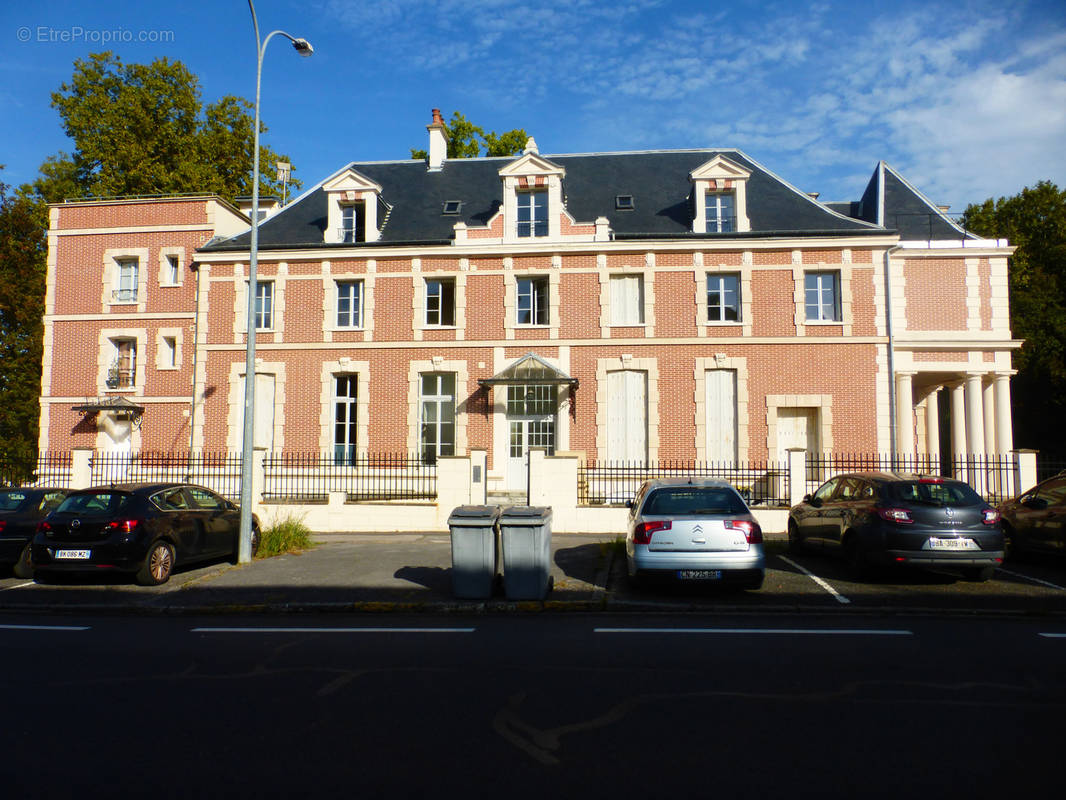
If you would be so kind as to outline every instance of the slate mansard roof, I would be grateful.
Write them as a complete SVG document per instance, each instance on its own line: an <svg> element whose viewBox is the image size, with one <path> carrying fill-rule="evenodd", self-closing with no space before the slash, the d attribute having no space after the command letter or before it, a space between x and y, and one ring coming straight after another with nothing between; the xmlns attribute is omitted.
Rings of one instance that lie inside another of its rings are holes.
<svg viewBox="0 0 1066 800"><path fill-rule="evenodd" d="M792 186L737 149L702 149L542 156L565 170L563 189L565 208L576 223L592 223L599 217L607 217L614 240L647 239L753 238L773 236L878 235L899 231L902 239L961 238L966 234L888 166L880 163L861 202L821 203ZM385 219L378 242L323 244L328 215L328 198L321 182L258 226L260 249L342 248L450 244L454 238L453 226L460 220L470 228L483 228L501 207L504 193L499 171L515 158L448 159L439 171L428 170L425 161L351 162L336 174L351 169L382 186L380 198L388 208L379 210L379 220ZM693 203L690 173L719 155L751 172L745 192L751 232L700 234L692 232ZM210 252L248 250L250 231L231 238L210 243L200 250ZM615 207L618 195L631 195L634 208L625 210ZM442 213L447 201L461 201L459 214ZM879 215L877 205L883 198L886 213Z"/></svg>

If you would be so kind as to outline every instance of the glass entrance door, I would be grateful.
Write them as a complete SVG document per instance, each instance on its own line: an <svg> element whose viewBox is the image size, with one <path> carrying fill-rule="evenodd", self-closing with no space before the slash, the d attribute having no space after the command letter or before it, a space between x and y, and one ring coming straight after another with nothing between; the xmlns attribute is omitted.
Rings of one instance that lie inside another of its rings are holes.
<svg viewBox="0 0 1066 800"><path fill-rule="evenodd" d="M525 489L527 484L527 457L530 448L544 448L548 455L554 455L556 415L556 388L551 385L508 385L507 414L509 436L507 480L507 490L518 491Z"/></svg>

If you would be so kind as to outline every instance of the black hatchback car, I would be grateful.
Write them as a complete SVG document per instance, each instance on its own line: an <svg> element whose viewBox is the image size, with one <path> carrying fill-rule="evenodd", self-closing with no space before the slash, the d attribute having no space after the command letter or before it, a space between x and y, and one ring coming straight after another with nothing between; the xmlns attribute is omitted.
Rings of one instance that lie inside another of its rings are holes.
<svg viewBox="0 0 1066 800"><path fill-rule="evenodd" d="M70 491L62 488L37 487L33 488L10 488L0 489L0 564L10 564L15 577L32 578L33 570L30 554L30 544L40 521L59 505Z"/></svg>
<svg viewBox="0 0 1066 800"><path fill-rule="evenodd" d="M967 580L988 581L1004 556L1004 540L1000 524L1000 514L964 482L947 478L881 472L842 474L832 478L790 511L788 526L789 547L795 552L809 548L840 553L858 572L868 566L899 564L960 568Z"/></svg>
<svg viewBox="0 0 1066 800"><path fill-rule="evenodd" d="M1036 552L1056 554L1066 554L1066 474L1061 474L1042 482L1018 497L1003 503L998 507L1003 517L1002 524L1009 553Z"/></svg>
<svg viewBox="0 0 1066 800"><path fill-rule="evenodd" d="M240 511L236 505L206 488L188 484L153 483L115 485L74 491L40 523L32 547L32 559L36 571L89 571L108 570L135 573L137 581L145 586L166 583L175 567L196 561L235 556L238 552ZM259 522L253 515L252 552L258 550Z"/></svg>

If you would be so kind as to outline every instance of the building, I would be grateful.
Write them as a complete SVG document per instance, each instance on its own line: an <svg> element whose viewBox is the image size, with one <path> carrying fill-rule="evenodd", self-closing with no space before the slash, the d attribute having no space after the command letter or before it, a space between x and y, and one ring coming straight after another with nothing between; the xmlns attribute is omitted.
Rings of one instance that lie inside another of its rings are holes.
<svg viewBox="0 0 1066 800"><path fill-rule="evenodd" d="M860 201L830 204L795 188L737 149L541 155L534 141L516 158L445 159L447 130L435 110L426 161L352 162L265 218L260 226L256 318L256 446L272 451L332 453L339 462L361 454L418 452L427 458L487 451L489 489L520 487L528 448L583 453L588 461L742 461L779 458L790 447L816 452L993 454L1011 451L1010 388L1012 340L1008 317L1007 243L970 236L886 163L878 164ZM42 450L235 451L241 449L249 244L248 217L214 196L66 202L51 207L40 445Z"/></svg>

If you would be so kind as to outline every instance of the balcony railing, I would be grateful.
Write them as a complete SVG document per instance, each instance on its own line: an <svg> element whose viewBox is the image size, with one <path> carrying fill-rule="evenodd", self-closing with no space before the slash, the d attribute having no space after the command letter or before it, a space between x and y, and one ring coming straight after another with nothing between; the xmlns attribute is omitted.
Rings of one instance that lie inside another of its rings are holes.
<svg viewBox="0 0 1066 800"><path fill-rule="evenodd" d="M137 302L137 289L123 288L112 290L112 301L118 303L133 303Z"/></svg>

